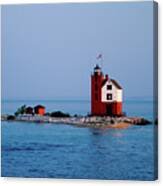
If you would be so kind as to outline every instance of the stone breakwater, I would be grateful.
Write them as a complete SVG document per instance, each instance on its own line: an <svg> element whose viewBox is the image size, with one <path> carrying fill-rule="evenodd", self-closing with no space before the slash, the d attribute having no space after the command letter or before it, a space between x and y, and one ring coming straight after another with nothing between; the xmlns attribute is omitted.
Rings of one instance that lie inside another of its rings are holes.
<svg viewBox="0 0 163 186"><path fill-rule="evenodd" d="M29 115L14 117L16 118L11 119L6 115L1 116L1 118L2 121L17 121L41 123L63 124L73 125L75 126L82 127L101 128L124 128L129 126L130 125L146 125L152 122L142 117L129 117L125 116L121 117L108 117L110 116L102 117L95 116L87 117L89 116L73 117L59 117L41 116L36 115L34 116L27 116Z"/></svg>

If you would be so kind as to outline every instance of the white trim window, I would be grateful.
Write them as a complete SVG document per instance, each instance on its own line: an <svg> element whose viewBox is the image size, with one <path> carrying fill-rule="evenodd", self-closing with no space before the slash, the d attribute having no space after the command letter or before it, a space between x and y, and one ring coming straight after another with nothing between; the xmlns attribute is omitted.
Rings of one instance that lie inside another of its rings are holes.
<svg viewBox="0 0 163 186"><path fill-rule="evenodd" d="M106 96L107 101L108 100L112 100L112 94L108 93Z"/></svg>

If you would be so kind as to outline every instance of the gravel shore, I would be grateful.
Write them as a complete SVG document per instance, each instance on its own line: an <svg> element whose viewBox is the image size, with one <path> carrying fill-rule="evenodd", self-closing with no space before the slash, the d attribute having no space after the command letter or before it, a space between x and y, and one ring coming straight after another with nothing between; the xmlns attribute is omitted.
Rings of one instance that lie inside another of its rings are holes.
<svg viewBox="0 0 163 186"><path fill-rule="evenodd" d="M62 124L66 124L81 127L101 128L125 128L131 125L146 125L150 123L152 123L151 122L144 118L140 117L129 117L125 116L121 117L111 117L107 116L103 117L92 116L90 117L86 116L80 117L59 117L41 116L37 115L33 116L29 115L24 115L16 117L13 119L9 119L9 116L7 115L2 115L1 118L2 121L15 121L32 122L43 123Z"/></svg>

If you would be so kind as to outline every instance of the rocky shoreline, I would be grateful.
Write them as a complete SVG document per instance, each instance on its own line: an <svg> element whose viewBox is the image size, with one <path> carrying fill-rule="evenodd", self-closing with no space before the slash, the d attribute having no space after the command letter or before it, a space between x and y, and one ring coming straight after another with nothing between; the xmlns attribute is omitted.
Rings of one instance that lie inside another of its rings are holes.
<svg viewBox="0 0 163 186"><path fill-rule="evenodd" d="M26 115L18 116L14 118L9 117L9 115L2 115L1 117L1 121L16 121L25 122L44 123L61 124L74 125L72 126L82 127L101 128L125 128L131 125L146 125L151 123L150 121L142 117L130 117L126 116L118 117L113 117L107 116L103 117L95 116L87 116L67 117L58 117L42 116L36 115L32 116L30 115Z"/></svg>

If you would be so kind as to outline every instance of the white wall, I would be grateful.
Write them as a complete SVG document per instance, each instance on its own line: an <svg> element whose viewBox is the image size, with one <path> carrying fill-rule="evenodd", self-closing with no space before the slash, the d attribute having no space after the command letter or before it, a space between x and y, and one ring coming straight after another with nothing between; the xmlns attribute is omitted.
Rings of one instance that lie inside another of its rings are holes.
<svg viewBox="0 0 163 186"><path fill-rule="evenodd" d="M106 83L102 88L102 102L114 102L112 101L122 102L122 90L121 89L117 89L117 87L110 81L106 82ZM107 95L108 93L112 94L112 100L107 100ZM112 85L112 90L107 90L107 85Z"/></svg>

